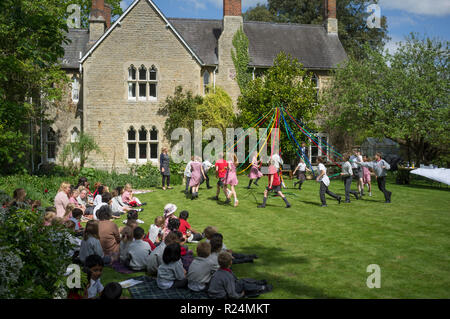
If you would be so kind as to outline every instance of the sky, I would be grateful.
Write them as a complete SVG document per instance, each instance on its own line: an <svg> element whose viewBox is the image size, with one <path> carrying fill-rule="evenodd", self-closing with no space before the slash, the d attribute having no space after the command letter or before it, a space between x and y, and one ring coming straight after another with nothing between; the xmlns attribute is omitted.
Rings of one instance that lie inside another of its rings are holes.
<svg viewBox="0 0 450 319"><path fill-rule="evenodd" d="M422 36L450 41L450 0L379 0L379 5L381 12L381 16L387 16L389 37L392 39L387 43L386 47L390 52L394 52L398 45L397 43L402 40L413 31ZM223 0L153 0L166 17L193 18L216 19L222 19L223 11ZM268 0L242 0L242 11L244 12L258 3L266 4ZM121 5L124 10L135 0L123 0Z"/></svg>

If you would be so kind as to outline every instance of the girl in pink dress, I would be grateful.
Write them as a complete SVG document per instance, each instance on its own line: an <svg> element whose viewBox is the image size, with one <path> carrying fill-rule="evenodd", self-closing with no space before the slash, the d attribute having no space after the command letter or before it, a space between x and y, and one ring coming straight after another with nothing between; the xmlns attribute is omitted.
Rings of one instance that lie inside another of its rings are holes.
<svg viewBox="0 0 450 319"><path fill-rule="evenodd" d="M363 171L363 188L367 183L369 190L369 196L372 196L371 189L371 173L368 167L362 167ZM364 156L363 159L364 162L368 162L368 160L367 156Z"/></svg>
<svg viewBox="0 0 450 319"><path fill-rule="evenodd" d="M226 185L230 185L231 187L231 191L228 196L226 202L227 203L231 202L230 201L231 195L235 196L234 197L234 206L236 207L238 206L238 202L237 195L235 190L235 186L236 184L237 186L238 182L236 171L236 167L238 166L238 160L236 154L233 154L233 161L228 161L227 175L226 176L224 184Z"/></svg>
<svg viewBox="0 0 450 319"><path fill-rule="evenodd" d="M253 183L257 186L258 186L257 181L264 175L260 172L259 167L260 161L258 161L257 157L257 153L256 150L253 154L249 176L250 180L247 189L251 189L251 185L254 179L256 179L257 180Z"/></svg>
<svg viewBox="0 0 450 319"><path fill-rule="evenodd" d="M192 187L192 195L191 200L198 198L198 192L199 186L202 180L202 176L205 180L206 178L202 165L201 161L197 156L194 161L195 162L191 162L191 176L189 184L190 187Z"/></svg>

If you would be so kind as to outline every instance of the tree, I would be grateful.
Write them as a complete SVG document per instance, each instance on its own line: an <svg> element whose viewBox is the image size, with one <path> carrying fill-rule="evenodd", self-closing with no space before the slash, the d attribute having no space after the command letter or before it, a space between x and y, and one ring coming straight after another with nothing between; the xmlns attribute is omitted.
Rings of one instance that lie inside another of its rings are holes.
<svg viewBox="0 0 450 319"><path fill-rule="evenodd" d="M410 34L393 55L378 52L366 46L364 50L369 59L362 60L350 59L346 66L336 71L330 87L323 94L323 103L330 106L328 125L367 136L387 137L406 147L408 151L408 160L415 160L417 164L427 163L449 154L450 136L449 131L450 122L449 91L450 87L448 67L449 58L448 43L430 39L420 39L416 34Z"/></svg>
<svg viewBox="0 0 450 319"><path fill-rule="evenodd" d="M53 104L57 104L61 99L62 93L61 84L68 80L65 74L60 68L58 62L64 54L62 44L67 41L66 36L67 29L66 22L66 2L58 0L44 0L40 1L26 0L2 0L0 4L0 134L0 173L8 173L25 169L27 162L24 158L30 148L29 131L34 122L44 114L44 110L40 106L39 100L44 97Z"/></svg>
<svg viewBox="0 0 450 319"><path fill-rule="evenodd" d="M388 39L386 17L383 16L381 20L381 28L368 28L366 21L370 14L365 11L369 4L378 3L378 0L338 0L336 4L337 6L337 18L339 22L339 37L348 54L359 59L364 58L362 47L366 44L375 49L381 50ZM258 4L255 8L249 8L243 16L246 21L267 21L289 23L312 24L323 24L324 1L310 0L269 0L266 6Z"/></svg>
<svg viewBox="0 0 450 319"><path fill-rule="evenodd" d="M82 169L87 161L90 153L95 151L100 153L100 148L93 137L86 133L82 132L78 137L76 141L65 145L60 156L63 167L67 163L69 169L74 169L76 166L75 162L79 161L79 168Z"/></svg>
<svg viewBox="0 0 450 319"><path fill-rule="evenodd" d="M280 52L274 61L273 67L269 68L263 77L259 77L249 83L246 89L242 93L238 100L238 106L240 113L238 117L237 123L243 127L248 127L256 122L260 117L268 112L275 107L283 107L296 118L301 120L310 127L315 127L312 121L315 117L319 108L317 101L317 93L312 80L312 74L303 68L302 64L290 56ZM289 140L286 134L281 134L281 138L280 142L283 148L283 155L287 158L295 158L295 148ZM297 131L296 136L297 142L302 140L301 134Z"/></svg>
<svg viewBox="0 0 450 319"><path fill-rule="evenodd" d="M243 30L242 26L235 34L233 37L232 42L234 49L231 50L232 59L236 70L237 75L236 79L241 91L243 91L252 79L252 75L249 68L250 56L248 51L249 41Z"/></svg>

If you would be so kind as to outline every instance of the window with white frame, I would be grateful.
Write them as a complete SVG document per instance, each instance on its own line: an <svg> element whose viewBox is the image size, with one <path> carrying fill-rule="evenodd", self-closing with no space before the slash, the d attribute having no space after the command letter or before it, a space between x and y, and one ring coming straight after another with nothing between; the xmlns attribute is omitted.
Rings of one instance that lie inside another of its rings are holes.
<svg viewBox="0 0 450 319"><path fill-rule="evenodd" d="M127 137L128 159L130 161L142 162L146 162L150 160L158 160L158 149L159 145L158 134L157 128L153 126L149 131L143 125L137 132L132 125L127 132Z"/></svg>
<svg viewBox="0 0 450 319"><path fill-rule="evenodd" d="M310 158L311 163L317 163L317 158L320 157L324 157L328 155L328 146L329 138L328 134L324 133L317 133L319 134L315 134L314 139L318 142L317 146L316 143L312 142L312 143L309 150Z"/></svg>
<svg viewBox="0 0 450 319"><path fill-rule="evenodd" d="M47 131L47 136L46 140L47 144L47 160L51 161L55 161L56 159L56 134L54 130L50 127L49 127Z"/></svg>
<svg viewBox="0 0 450 319"><path fill-rule="evenodd" d="M78 142L80 132L77 127L75 127L71 130L70 135L71 144L72 143Z"/></svg>
<svg viewBox="0 0 450 319"><path fill-rule="evenodd" d="M149 69L145 65L141 65L138 69L133 65L131 65L128 70L128 100L153 101L157 99L157 86L158 82L157 71L156 67L153 64Z"/></svg>
<svg viewBox="0 0 450 319"><path fill-rule="evenodd" d="M76 103L79 101L79 86L80 88L79 79L75 76L73 76L72 81L72 100L75 104Z"/></svg>

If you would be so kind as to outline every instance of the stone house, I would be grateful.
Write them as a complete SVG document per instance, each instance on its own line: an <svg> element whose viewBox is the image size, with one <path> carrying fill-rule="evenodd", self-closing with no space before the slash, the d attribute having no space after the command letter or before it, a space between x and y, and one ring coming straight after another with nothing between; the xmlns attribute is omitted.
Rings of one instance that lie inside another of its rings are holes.
<svg viewBox="0 0 450 319"><path fill-rule="evenodd" d="M61 65L72 81L68 94L68 107L63 111L53 111L52 116L54 121L43 134L43 162L58 162L60 152L64 144L75 140L78 134L83 131L93 136L101 148L101 154L92 154L88 165L107 170L127 171L130 164L139 164L153 161L157 164L161 148L169 143L162 137L165 117L158 115L158 109L168 96L173 94L176 86L180 85L196 94L205 94L206 85L221 86L236 101L240 93L231 56L232 37L241 26L249 39L250 67L255 77L274 64L273 60L281 50L298 59L309 70L314 72L318 91L326 84L330 71L347 58L337 33L336 0L327 0L325 25L282 24L261 22L244 22L241 13L241 0L223 0L223 20L167 18L151 0L135 0L115 22L111 24L111 7L102 0L94 0L89 20L89 29L70 29L68 35L71 43L65 46L65 55ZM309 154L319 155L320 150L311 149Z"/></svg>

